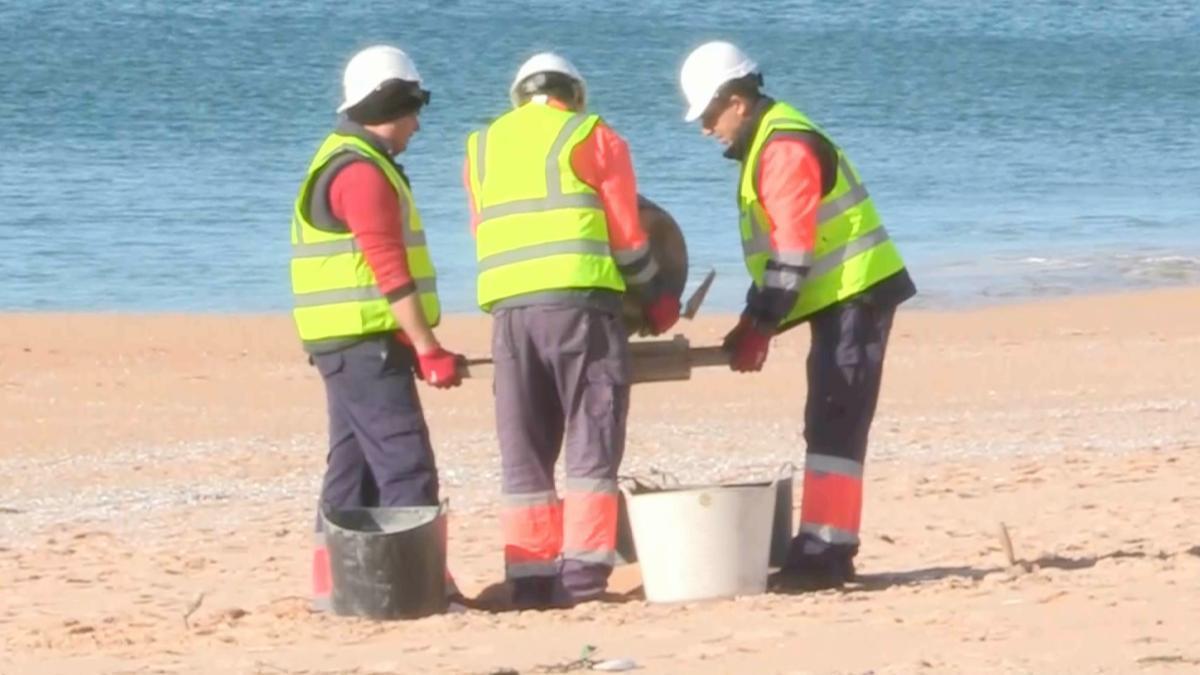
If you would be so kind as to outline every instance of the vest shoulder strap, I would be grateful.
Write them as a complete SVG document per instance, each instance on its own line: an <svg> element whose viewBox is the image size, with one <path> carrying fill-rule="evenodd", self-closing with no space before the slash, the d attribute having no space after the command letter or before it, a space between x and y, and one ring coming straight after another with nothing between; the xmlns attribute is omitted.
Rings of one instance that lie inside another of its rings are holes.
<svg viewBox="0 0 1200 675"><path fill-rule="evenodd" d="M343 168L358 162L371 162L371 160L354 151L346 150L332 157L318 172L314 179L308 196L307 215L310 224L317 229L328 232L344 233L349 231L348 226L333 215L329 192L333 181Z"/></svg>
<svg viewBox="0 0 1200 675"><path fill-rule="evenodd" d="M822 196L828 195L836 185L838 166L838 150L830 140L817 130L811 129L807 130L778 130L771 132L764 141L764 145L773 138L782 137L793 137L805 143L816 156L821 170Z"/></svg>
<svg viewBox="0 0 1200 675"><path fill-rule="evenodd" d="M766 136L762 141L763 148L773 138L788 136L801 140L816 154L821 169L822 179L822 196L828 195L836 185L839 162L839 151L835 143L818 128L809 121L795 118L789 114L773 116L769 112L762 124L761 132L765 132ZM757 167L755 167L754 179L757 192ZM776 103L786 111L791 109L784 104ZM756 162L761 160L761 149L756 158Z"/></svg>

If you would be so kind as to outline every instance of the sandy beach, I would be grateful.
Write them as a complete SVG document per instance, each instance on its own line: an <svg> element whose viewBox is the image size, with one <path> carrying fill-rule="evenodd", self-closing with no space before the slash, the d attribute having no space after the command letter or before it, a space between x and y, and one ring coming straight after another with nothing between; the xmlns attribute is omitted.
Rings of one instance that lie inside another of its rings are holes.
<svg viewBox="0 0 1200 675"><path fill-rule="evenodd" d="M647 673L1182 673L1200 669L1200 313L1200 289L1182 288L1132 294L1067 298L955 312L900 311L894 332L869 456L860 581L842 591L760 596L683 605L651 605L637 598L637 566L619 568L612 587L630 600L563 611L492 614L472 611L410 622L372 623L309 612L307 600L312 516L325 453L324 397L318 376L302 357L287 315L0 314L0 567L0 673L436 673L553 672L594 644L597 658L632 658ZM697 371L691 382L639 385L634 391L625 471L669 470L688 480L706 481L766 474L785 461L801 462L805 329L778 339L762 375L744 377L719 368ZM493 432L490 382L472 381L454 391L421 390L452 512L449 563L469 595L502 578L497 506L499 462ZM455 316L439 332L448 348L485 355L490 327L484 317ZM715 343L735 319L709 315L677 328L696 344ZM1003 521L1023 565L1009 565L997 534Z"/></svg>

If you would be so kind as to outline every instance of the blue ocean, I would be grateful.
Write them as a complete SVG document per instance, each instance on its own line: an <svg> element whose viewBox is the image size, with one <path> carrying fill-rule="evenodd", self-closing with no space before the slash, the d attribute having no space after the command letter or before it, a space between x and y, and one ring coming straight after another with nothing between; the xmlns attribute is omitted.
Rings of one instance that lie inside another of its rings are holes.
<svg viewBox="0 0 1200 675"><path fill-rule="evenodd" d="M288 230L292 200L312 152L333 123L343 65L356 49L379 41L399 45L413 56L434 96L409 151L402 156L425 220L445 303L451 311L473 311L473 250L460 176L466 134L506 110L508 85L520 61L538 50L555 49L574 60L588 80L591 106L630 141L642 193L669 209L687 233L694 279L713 266L719 275L708 309L736 310L747 281L740 262L734 199L735 164L721 157L721 147L684 121L677 71L690 48L714 37L736 41L763 65L768 92L801 108L828 130L853 158L914 275L925 307L950 307L1073 293L1200 283L1200 4L1193 0L1081 2L1076 0L870 2L622 0L594 3L476 0L377 2L166 0L5 0L0 15L0 310L279 311L289 309Z"/></svg>

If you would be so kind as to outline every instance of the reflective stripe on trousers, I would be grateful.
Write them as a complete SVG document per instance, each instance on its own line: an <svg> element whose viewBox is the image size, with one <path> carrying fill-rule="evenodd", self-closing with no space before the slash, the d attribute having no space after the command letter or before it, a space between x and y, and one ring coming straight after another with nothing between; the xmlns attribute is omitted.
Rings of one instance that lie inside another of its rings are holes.
<svg viewBox="0 0 1200 675"><path fill-rule="evenodd" d="M800 533L811 535L828 544L858 545L863 496L862 481L862 463L849 459L813 453L807 456L803 486Z"/></svg>
<svg viewBox="0 0 1200 675"><path fill-rule="evenodd" d="M317 532L314 536L311 572L312 578L312 589L311 602L315 611L328 611L330 607L330 598L332 591L332 581L330 561L325 536L323 532Z"/></svg>
<svg viewBox="0 0 1200 675"><path fill-rule="evenodd" d="M558 571L558 559L562 549L562 535L563 507L554 490L523 494L504 494L501 518L505 546L504 555L506 574L509 578L556 575Z"/></svg>
<svg viewBox="0 0 1200 675"><path fill-rule="evenodd" d="M590 564L613 566L615 562L617 527L618 497L616 481L611 479L568 478L565 485L564 514L564 558Z"/></svg>
<svg viewBox="0 0 1200 675"><path fill-rule="evenodd" d="M560 502L552 491L517 495L505 495L505 505L502 517L505 543L505 563L508 578L557 575L559 556L582 563L611 566L615 564L618 501L616 481L608 479L589 479L567 478L565 498Z"/></svg>

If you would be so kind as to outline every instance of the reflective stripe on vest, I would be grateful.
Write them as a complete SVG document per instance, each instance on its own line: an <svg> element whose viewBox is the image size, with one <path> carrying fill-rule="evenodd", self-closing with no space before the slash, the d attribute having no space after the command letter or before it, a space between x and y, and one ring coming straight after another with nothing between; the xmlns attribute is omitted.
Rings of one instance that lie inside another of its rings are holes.
<svg viewBox="0 0 1200 675"><path fill-rule="evenodd" d="M763 117L744 162L738 195L745 262L753 280L760 288L768 283L784 289L794 284L798 291L796 304L780 326L785 327L803 320L815 312L861 292L904 268L903 261L880 221L868 192L848 158L821 130L801 113L786 104L776 102ZM757 182L761 153L769 137L812 134L820 134L837 150L838 164L835 185L819 204L814 250L810 252L772 251L768 221L761 204ZM810 269L803 280L788 278L777 270L767 270L767 260Z"/></svg>
<svg viewBox="0 0 1200 675"><path fill-rule="evenodd" d="M480 221L476 234L478 272L477 289L479 305L486 311L501 300L534 292L571 288L605 288L624 292L624 282L611 253L603 205L597 193L575 175L570 163L572 150L587 138L598 121L598 116L572 113L532 102L508 113L467 139L468 174Z"/></svg>
<svg viewBox="0 0 1200 675"><path fill-rule="evenodd" d="M353 302L367 302L387 299L375 286L367 287L358 287L299 293L293 295L294 306L298 308ZM421 294L437 294L436 280L432 278L416 280L415 284L417 292Z"/></svg>
<svg viewBox="0 0 1200 675"><path fill-rule="evenodd" d="M405 214L403 234L407 261L426 320L434 326L440 318L440 305L437 294L436 274L428 250L420 216L411 192L390 159L362 139L349 134L335 132L326 138L314 157L293 209L291 274L295 324L304 343L317 343L398 329L390 304L378 289L374 274L350 232L320 229L312 222L308 212L313 189L321 172L337 156L351 151L376 165L388 179Z"/></svg>

